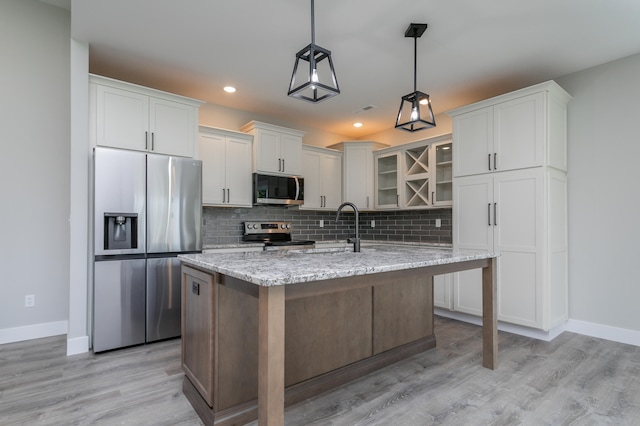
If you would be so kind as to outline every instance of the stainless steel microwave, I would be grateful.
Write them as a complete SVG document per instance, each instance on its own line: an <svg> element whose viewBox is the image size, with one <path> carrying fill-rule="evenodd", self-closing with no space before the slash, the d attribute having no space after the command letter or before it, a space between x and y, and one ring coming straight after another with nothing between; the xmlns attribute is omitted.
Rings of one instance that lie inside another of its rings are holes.
<svg viewBox="0 0 640 426"><path fill-rule="evenodd" d="M283 205L302 205L304 201L304 180L302 177L290 176L278 176L255 173L253 175L253 204L260 205L260 204Z"/></svg>

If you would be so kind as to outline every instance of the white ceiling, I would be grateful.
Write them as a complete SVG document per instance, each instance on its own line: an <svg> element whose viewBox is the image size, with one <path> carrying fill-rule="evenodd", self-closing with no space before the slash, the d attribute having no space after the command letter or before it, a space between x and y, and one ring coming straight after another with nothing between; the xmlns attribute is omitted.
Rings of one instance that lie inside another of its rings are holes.
<svg viewBox="0 0 640 426"><path fill-rule="evenodd" d="M72 37L90 43L90 72L125 80L197 98L208 102L319 128L355 139L393 128L401 96L413 91L413 39L403 37L410 22L428 23L429 27L418 43L418 90L431 94L435 114L484 98L557 77L640 52L640 0L632 0L319 0L315 2L316 43L332 52L341 94L315 105L286 96L295 58L295 53L310 43L310 0L71 0ZM233 96L223 92L221 88L229 83L239 89ZM353 121L363 121L363 129L352 128ZM376 107L366 112L360 110L369 104ZM53 3L65 4L65 0L47 0Z"/></svg>

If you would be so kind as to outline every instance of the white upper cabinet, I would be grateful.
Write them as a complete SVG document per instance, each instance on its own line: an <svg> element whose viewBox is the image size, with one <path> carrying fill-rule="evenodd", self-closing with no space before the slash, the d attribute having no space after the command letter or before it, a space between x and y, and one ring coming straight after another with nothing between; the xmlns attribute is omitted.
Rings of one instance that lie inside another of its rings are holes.
<svg viewBox="0 0 640 426"><path fill-rule="evenodd" d="M453 176L464 176L544 166L550 166L566 172L566 124L566 104L570 98L568 94L554 82L551 81L447 112L453 117Z"/></svg>
<svg viewBox="0 0 640 426"><path fill-rule="evenodd" d="M375 181L375 209L421 209L439 207L450 207L452 203L452 135L448 134L380 150L374 153Z"/></svg>
<svg viewBox="0 0 640 426"><path fill-rule="evenodd" d="M203 102L188 98L96 75L90 75L90 130L92 145L106 146L125 149L188 157L194 157L196 151L198 128L198 109Z"/></svg>
<svg viewBox="0 0 640 426"><path fill-rule="evenodd" d="M368 141L344 141L328 147L343 151L343 171L342 175L343 183L343 202L353 202L360 211L374 210L374 171L373 154L374 150L389 146L378 142Z"/></svg>
<svg viewBox="0 0 640 426"><path fill-rule="evenodd" d="M202 162L203 186L203 205L234 207L252 207L251 159L252 153L252 137L247 134L204 126L200 126L199 145L199 157Z"/></svg>
<svg viewBox="0 0 640 426"><path fill-rule="evenodd" d="M375 209L396 209L401 207L400 195L401 181L401 173L400 152L395 150L390 152L374 153L375 194Z"/></svg>
<svg viewBox="0 0 640 426"><path fill-rule="evenodd" d="M302 175L302 140L305 132L286 128L256 121L252 121L241 127L241 131L253 135L253 172L277 175L298 176Z"/></svg>
<svg viewBox="0 0 640 426"><path fill-rule="evenodd" d="M342 153L334 150L303 145L302 152L302 169L304 180L304 204L300 207L303 209L326 210L336 210L342 202Z"/></svg>

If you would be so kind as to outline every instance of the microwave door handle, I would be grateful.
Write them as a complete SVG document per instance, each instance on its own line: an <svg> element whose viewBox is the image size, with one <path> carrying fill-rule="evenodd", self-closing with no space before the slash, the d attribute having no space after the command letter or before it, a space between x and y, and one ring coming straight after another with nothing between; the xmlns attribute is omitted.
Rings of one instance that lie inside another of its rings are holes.
<svg viewBox="0 0 640 426"><path fill-rule="evenodd" d="M299 180L296 176L295 178L296 186L296 191L295 200L299 200L300 189L300 185Z"/></svg>

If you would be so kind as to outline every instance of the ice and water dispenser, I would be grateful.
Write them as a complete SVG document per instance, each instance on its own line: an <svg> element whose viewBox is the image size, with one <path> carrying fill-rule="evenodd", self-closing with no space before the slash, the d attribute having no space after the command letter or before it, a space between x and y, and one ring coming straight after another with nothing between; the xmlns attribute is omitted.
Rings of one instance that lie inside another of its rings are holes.
<svg viewBox="0 0 640 426"><path fill-rule="evenodd" d="M104 250L133 249L138 248L138 213L104 213Z"/></svg>

